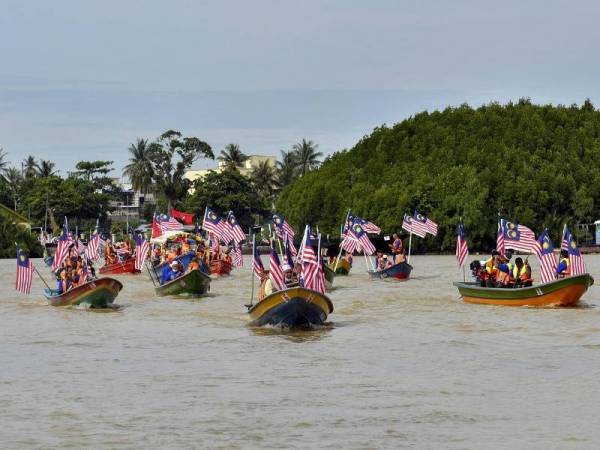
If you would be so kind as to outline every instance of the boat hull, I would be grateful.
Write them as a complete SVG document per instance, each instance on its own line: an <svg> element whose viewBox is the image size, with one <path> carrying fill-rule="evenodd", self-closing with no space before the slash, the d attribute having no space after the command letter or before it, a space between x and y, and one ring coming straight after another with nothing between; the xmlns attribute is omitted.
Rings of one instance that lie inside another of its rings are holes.
<svg viewBox="0 0 600 450"><path fill-rule="evenodd" d="M326 265L323 265L323 269L325 281L325 287L327 291L332 290L335 277L335 272L330 268Z"/></svg>
<svg viewBox="0 0 600 450"><path fill-rule="evenodd" d="M334 270L335 268L335 274L338 275L342 275L344 276L349 275L350 271L352 267L349 262L345 259L340 259L336 268L336 263L330 264L328 265L330 269Z"/></svg>
<svg viewBox="0 0 600 450"><path fill-rule="evenodd" d="M263 326L268 325L289 328L310 328L324 324L328 316L333 310L333 305L328 297L315 291L300 287L294 287L272 293L249 309L248 313L251 320L249 326Z"/></svg>
<svg viewBox="0 0 600 450"><path fill-rule="evenodd" d="M413 267L405 261L392 266L382 271L367 271L372 278L377 279L394 278L400 280L405 280L409 278L412 271Z"/></svg>
<svg viewBox="0 0 600 450"><path fill-rule="evenodd" d="M72 289L64 294L58 295L53 295L50 291L46 290L45 295L52 306L76 306L85 304L93 308L106 308L110 306L121 290L123 286L119 281L108 277L103 277Z"/></svg>
<svg viewBox="0 0 600 450"><path fill-rule="evenodd" d="M210 262L210 270L211 274L221 276L226 276L230 274L232 267L231 263L221 260L215 260Z"/></svg>
<svg viewBox="0 0 600 450"><path fill-rule="evenodd" d="M132 273L138 272L135 269L135 261L132 257L122 262L118 262L113 264L108 264L100 268L99 269L99 273L105 275L109 274L111 275Z"/></svg>
<svg viewBox="0 0 600 450"><path fill-rule="evenodd" d="M522 288L487 288L481 287L476 283L454 283L465 302L473 303L510 306L547 307L562 307L575 305L594 282L593 278L588 274L584 274L557 280L548 283Z"/></svg>
<svg viewBox="0 0 600 450"><path fill-rule="evenodd" d="M187 273L176 279L154 289L159 296L174 295L182 295L199 296L204 295L209 291L211 278L206 274L198 269L196 269Z"/></svg>

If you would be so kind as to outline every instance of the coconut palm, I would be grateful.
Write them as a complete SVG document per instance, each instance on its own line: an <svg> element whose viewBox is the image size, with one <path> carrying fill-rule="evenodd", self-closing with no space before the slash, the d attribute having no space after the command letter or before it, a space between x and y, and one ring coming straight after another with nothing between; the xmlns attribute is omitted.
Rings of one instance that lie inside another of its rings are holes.
<svg viewBox="0 0 600 450"><path fill-rule="evenodd" d="M264 196L268 198L272 197L277 181L276 169L267 161L260 161L256 167L252 171L251 177L258 189Z"/></svg>
<svg viewBox="0 0 600 450"><path fill-rule="evenodd" d="M7 185L8 190L13 201L14 209L16 212L20 196L22 177L20 171L13 167L5 169L3 177Z"/></svg>
<svg viewBox="0 0 600 450"><path fill-rule="evenodd" d="M0 149L0 174L1 174L7 169L8 161L5 160L6 154L2 148L1 146Z"/></svg>
<svg viewBox="0 0 600 450"><path fill-rule="evenodd" d="M321 162L317 159L324 154L321 152L317 152L318 145L311 140L302 139L300 143L294 144L293 149L301 175L305 175L309 171L318 167Z"/></svg>
<svg viewBox="0 0 600 450"><path fill-rule="evenodd" d="M55 163L49 160L47 160L41 159L38 165L38 174L40 177L45 178L55 175L57 172L55 169Z"/></svg>
<svg viewBox="0 0 600 450"><path fill-rule="evenodd" d="M292 183L298 176L298 163L296 159L296 155L294 151L285 151L281 150L281 161L277 161L277 187L281 189Z"/></svg>
<svg viewBox="0 0 600 450"><path fill-rule="evenodd" d="M38 164L34 156L30 155L23 160L23 176L26 178L30 178L35 177L38 173L38 168L39 170Z"/></svg>
<svg viewBox="0 0 600 450"><path fill-rule="evenodd" d="M224 150L221 151L220 155L217 159L223 163L224 163L225 167L236 170L240 166L248 159L248 156L242 152L238 144L232 143L226 145Z"/></svg>
<svg viewBox="0 0 600 450"><path fill-rule="evenodd" d="M150 158L150 147L147 140L140 138L138 138L135 144L131 143L128 149L130 153L129 164L126 165L123 170L123 175L127 176L131 182L133 190L138 190L145 193L149 191L152 185L153 170Z"/></svg>

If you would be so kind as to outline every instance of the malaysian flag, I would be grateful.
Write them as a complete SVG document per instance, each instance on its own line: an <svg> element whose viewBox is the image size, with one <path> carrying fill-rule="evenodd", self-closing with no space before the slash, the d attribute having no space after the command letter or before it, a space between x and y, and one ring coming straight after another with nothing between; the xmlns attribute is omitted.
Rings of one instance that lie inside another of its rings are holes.
<svg viewBox="0 0 600 450"><path fill-rule="evenodd" d="M540 263L541 271L541 282L546 283L555 280L556 276L557 261L554 252L554 247L546 228L537 241L538 242L537 255Z"/></svg>
<svg viewBox="0 0 600 450"><path fill-rule="evenodd" d="M358 241L355 237L353 233L349 233L347 232L344 237L340 244L340 248L344 250L349 254L353 254L357 251L360 251L360 245Z"/></svg>
<svg viewBox="0 0 600 450"><path fill-rule="evenodd" d="M427 231L424 226L419 227L415 225L415 222L413 218L407 214L405 214L403 220L402 224L402 228L406 231L422 238L426 237Z"/></svg>
<svg viewBox="0 0 600 450"><path fill-rule="evenodd" d="M498 226L497 231L496 250L498 251L500 255L504 256L505 252L505 238L504 240L505 232L505 227L506 221L503 219L499 218L497 228Z"/></svg>
<svg viewBox="0 0 600 450"><path fill-rule="evenodd" d="M273 214L273 221L275 232L278 237L283 239L286 233L292 240L295 234L293 229L289 223L285 219L282 215Z"/></svg>
<svg viewBox="0 0 600 450"><path fill-rule="evenodd" d="M469 254L465 231L464 226L461 221L458 226L457 234L456 255L457 260L460 268L463 266L465 261Z"/></svg>
<svg viewBox="0 0 600 450"><path fill-rule="evenodd" d="M569 259L571 271L571 275L578 275L582 274L587 273L587 269L583 258L572 235L568 229L565 224L561 246L562 250L567 250L569 254Z"/></svg>
<svg viewBox="0 0 600 450"><path fill-rule="evenodd" d="M213 253L219 253L221 249L218 236L215 235L211 233L209 233L209 240L210 248Z"/></svg>
<svg viewBox="0 0 600 450"><path fill-rule="evenodd" d="M294 257L297 253L292 241L286 235L285 248L284 247L285 257L285 263L292 267L294 266Z"/></svg>
<svg viewBox="0 0 600 450"><path fill-rule="evenodd" d="M369 239L367 234L364 231L361 225L356 222L351 229L348 234L358 241L361 250L367 255L371 255L375 253L376 249Z"/></svg>
<svg viewBox="0 0 600 450"><path fill-rule="evenodd" d="M185 228L182 224L172 217L164 214L156 214L155 219L158 226L162 235L165 231L182 230Z"/></svg>
<svg viewBox="0 0 600 450"><path fill-rule="evenodd" d="M261 260L258 250L256 246L255 236L253 236L253 264L252 264L255 275L260 279L261 275L264 271L264 267Z"/></svg>
<svg viewBox="0 0 600 450"><path fill-rule="evenodd" d="M359 222L365 232L370 233L378 234L382 231L381 230L377 225L370 221L357 217L354 218L354 223Z"/></svg>
<svg viewBox="0 0 600 450"><path fill-rule="evenodd" d="M437 236L438 230L438 224L434 222L425 216L421 214L417 211L415 211L413 217L414 222L414 227L423 228L426 232L434 236Z"/></svg>
<svg viewBox="0 0 600 450"><path fill-rule="evenodd" d="M141 271L145 262L147 258L148 253L150 250L150 244L146 238L140 235L136 238L135 257L135 261L134 265L136 270Z"/></svg>
<svg viewBox="0 0 600 450"><path fill-rule="evenodd" d="M68 256L71 240L68 229L68 222L66 216L63 227L63 232L58 241L54 258L52 263L51 270L54 272L60 267L67 256Z"/></svg>
<svg viewBox="0 0 600 450"><path fill-rule="evenodd" d="M29 259L28 255L24 252L17 246L17 263L16 280L15 289L19 292L26 294L30 293L32 281L32 276L34 269L33 263Z"/></svg>
<svg viewBox="0 0 600 450"><path fill-rule="evenodd" d="M520 251L536 253L538 250L538 243L532 230L525 226L507 221L504 221L504 248L507 249L520 250Z"/></svg>
<svg viewBox="0 0 600 450"><path fill-rule="evenodd" d="M222 241L227 245L233 240L233 236L230 229L227 221L223 219L221 219L221 233L219 236Z"/></svg>
<svg viewBox="0 0 600 450"><path fill-rule="evenodd" d="M352 225L354 221L354 217L351 212L351 210L348 210L348 212L341 230L341 236L345 236L348 230Z"/></svg>
<svg viewBox="0 0 600 450"><path fill-rule="evenodd" d="M97 229L95 231L88 241L87 247L85 252L85 256L91 260L96 261L98 260L100 256L99 252L100 236Z"/></svg>
<svg viewBox="0 0 600 450"><path fill-rule="evenodd" d="M302 255L302 271L303 287L322 293L325 291L324 276L322 266L319 255L314 250L310 233L307 232Z"/></svg>
<svg viewBox="0 0 600 450"><path fill-rule="evenodd" d="M223 231L224 222L217 216L215 212L210 209L211 208L206 207L203 222L203 228L210 233L212 233L218 236L221 236Z"/></svg>
<svg viewBox="0 0 600 450"><path fill-rule="evenodd" d="M243 258L242 254L241 245L237 244L235 245L234 245L231 251L232 261L232 265L234 268L238 268L243 267Z"/></svg>
<svg viewBox="0 0 600 450"><path fill-rule="evenodd" d="M269 264L269 275L272 281L275 290L280 290L285 288L285 280L283 270L282 270L279 258L274 248L272 246Z"/></svg>
<svg viewBox="0 0 600 450"><path fill-rule="evenodd" d="M238 244L246 239L246 236L242 228L237 221L234 215L233 211L229 211L227 218L227 226L233 239L236 244Z"/></svg>

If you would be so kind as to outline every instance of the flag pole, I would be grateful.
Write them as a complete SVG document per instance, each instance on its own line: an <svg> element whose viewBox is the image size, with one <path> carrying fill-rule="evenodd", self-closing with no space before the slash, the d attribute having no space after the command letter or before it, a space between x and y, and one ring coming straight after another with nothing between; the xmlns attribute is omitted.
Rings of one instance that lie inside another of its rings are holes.
<svg viewBox="0 0 600 450"><path fill-rule="evenodd" d="M343 249L340 241L340 247L339 251L334 268L334 272L336 271L339 263L340 257L341 259L341 254Z"/></svg>
<svg viewBox="0 0 600 450"><path fill-rule="evenodd" d="M39 272L35 266L33 268L36 273L37 274L48 289L51 293L52 291L52 290L41 274Z"/></svg>
<svg viewBox="0 0 600 450"><path fill-rule="evenodd" d="M411 230L409 237L409 247L408 252L407 263L410 264L411 251L412 239L412 232Z"/></svg>
<svg viewBox="0 0 600 450"><path fill-rule="evenodd" d="M254 280L255 276L254 271L254 260L256 253L255 233L254 235L253 233L252 255L253 261L252 259L251 270L251 296L250 303L246 305L248 309L252 307L253 306L254 288Z"/></svg>

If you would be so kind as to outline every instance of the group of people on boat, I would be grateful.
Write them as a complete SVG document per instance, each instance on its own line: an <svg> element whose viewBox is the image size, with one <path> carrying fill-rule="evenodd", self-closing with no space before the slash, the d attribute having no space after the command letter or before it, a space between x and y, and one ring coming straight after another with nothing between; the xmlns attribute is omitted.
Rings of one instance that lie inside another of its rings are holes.
<svg viewBox="0 0 600 450"><path fill-rule="evenodd" d="M56 271L55 274L57 282L57 294L60 295L74 288L82 285L89 281L96 278L95 271L90 261L88 260L84 262L83 257L77 252L77 246L73 244L69 249L69 252L67 257Z"/></svg>
<svg viewBox="0 0 600 450"><path fill-rule="evenodd" d="M125 261L130 258L131 258L132 252L131 246L128 240L114 244L108 239L105 246L104 251L105 264L107 265L114 264Z"/></svg>
<svg viewBox="0 0 600 450"><path fill-rule="evenodd" d="M398 233L394 233L392 242L389 246L391 254L391 258L386 254L381 251L377 251L374 260L374 265L375 271L382 271L391 267L395 265L405 261L404 248L403 242Z"/></svg>
<svg viewBox="0 0 600 450"><path fill-rule="evenodd" d="M300 263L295 263L293 268L288 264L284 264L281 266L284 277L284 289L303 285L301 273L302 269ZM260 275L260 285L258 295L258 299L261 300L276 291L275 287L270 276L270 269L264 269Z"/></svg>

